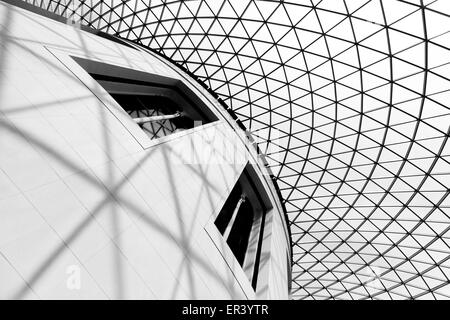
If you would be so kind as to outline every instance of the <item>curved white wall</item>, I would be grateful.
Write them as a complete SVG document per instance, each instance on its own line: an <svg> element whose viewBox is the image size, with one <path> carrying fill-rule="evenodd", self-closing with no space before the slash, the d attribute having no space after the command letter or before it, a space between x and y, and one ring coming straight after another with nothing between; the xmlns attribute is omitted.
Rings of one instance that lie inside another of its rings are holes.
<svg viewBox="0 0 450 320"><path fill-rule="evenodd" d="M233 156L252 160L254 155L245 147L243 133L228 124L229 118L216 103L215 112L221 120L157 141L148 141L117 104L70 56L75 56L175 78L185 79L177 70L148 53L130 48L10 5L0 3L0 298L57 299L95 298L178 299L202 298L207 299L288 298L288 269L289 243L280 205L272 186L264 182L274 206L267 219L262 260L256 295L238 263L233 261L229 249L216 232L213 221L245 166L245 161L225 162L221 146L234 143ZM186 161L186 145L199 154L208 150L209 161L197 163ZM190 83L205 100L212 99L197 83Z"/></svg>

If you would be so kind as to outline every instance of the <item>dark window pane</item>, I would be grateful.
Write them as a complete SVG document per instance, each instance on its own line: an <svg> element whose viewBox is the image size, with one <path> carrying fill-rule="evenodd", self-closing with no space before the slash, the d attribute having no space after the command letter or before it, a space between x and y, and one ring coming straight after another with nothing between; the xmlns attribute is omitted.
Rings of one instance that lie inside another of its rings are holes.
<svg viewBox="0 0 450 320"><path fill-rule="evenodd" d="M233 225L229 236L227 242L241 266L244 261L247 249L248 243L249 238L253 223L254 217L253 209L251 204L248 200L243 202L240 207Z"/></svg>
<svg viewBox="0 0 450 320"><path fill-rule="evenodd" d="M215 221L215 224L222 235L223 235L229 223L233 213L241 196L242 192L241 186L238 181L234 187L230 195L226 201L223 207Z"/></svg>

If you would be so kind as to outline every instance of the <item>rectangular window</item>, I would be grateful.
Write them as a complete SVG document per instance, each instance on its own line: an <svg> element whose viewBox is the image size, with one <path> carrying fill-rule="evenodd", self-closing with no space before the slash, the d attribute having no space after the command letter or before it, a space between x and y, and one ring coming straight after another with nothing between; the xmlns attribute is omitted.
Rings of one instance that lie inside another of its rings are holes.
<svg viewBox="0 0 450 320"><path fill-rule="evenodd" d="M181 80L112 65L85 59L73 57L77 62L99 83L130 116L134 121L146 134L151 139L157 139L181 131L218 120L213 111Z"/></svg>
<svg viewBox="0 0 450 320"><path fill-rule="evenodd" d="M150 139L156 139L174 133L194 127L194 123L192 119L184 115L182 110L174 101L167 97L161 96L142 95L112 94L111 95L121 106L141 127Z"/></svg>
<svg viewBox="0 0 450 320"><path fill-rule="evenodd" d="M231 192L215 221L216 226L223 237L252 284L253 289L256 289L263 236L266 213L270 209L267 205L269 201L267 196L263 190L262 186L258 186L256 174L251 165L247 165Z"/></svg>

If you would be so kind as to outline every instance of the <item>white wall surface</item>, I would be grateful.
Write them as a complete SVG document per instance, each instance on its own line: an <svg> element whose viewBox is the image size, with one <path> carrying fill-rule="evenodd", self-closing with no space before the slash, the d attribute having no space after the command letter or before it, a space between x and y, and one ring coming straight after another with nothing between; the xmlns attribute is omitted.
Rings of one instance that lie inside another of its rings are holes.
<svg viewBox="0 0 450 320"><path fill-rule="evenodd" d="M245 166L244 162L232 163L224 161L221 146L231 141L238 146L234 151L241 158L251 157L239 137L226 121L222 120L173 136L159 144L148 140L143 147L136 138L139 128L125 126L128 117L112 99L70 58L69 54L171 77L180 77L176 71L151 55L98 37L73 27L0 2L0 298L56 299L173 299L239 299L254 298L255 294L238 264L228 265L223 258L229 253L226 244L218 249L205 229L212 230L211 224ZM276 205L267 228L268 261L261 298L288 298L286 256L288 245L284 222ZM190 145L199 153L209 146L211 162L194 164L183 161L185 147ZM68 288L78 269L81 281L79 289Z"/></svg>

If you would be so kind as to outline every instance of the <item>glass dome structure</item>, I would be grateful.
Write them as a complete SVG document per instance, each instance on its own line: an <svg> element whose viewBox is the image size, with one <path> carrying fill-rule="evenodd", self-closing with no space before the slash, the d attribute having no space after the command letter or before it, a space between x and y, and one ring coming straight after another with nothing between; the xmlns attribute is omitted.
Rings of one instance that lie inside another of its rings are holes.
<svg viewBox="0 0 450 320"><path fill-rule="evenodd" d="M293 244L292 295L293 299L450 299L450 109L450 6L447 0L298 0L286 1L256 0L126 1L24 0L33 4L101 31L134 41L157 51L185 67L201 79L224 100L258 139L260 148L267 156L271 169L276 177L289 218Z"/></svg>

